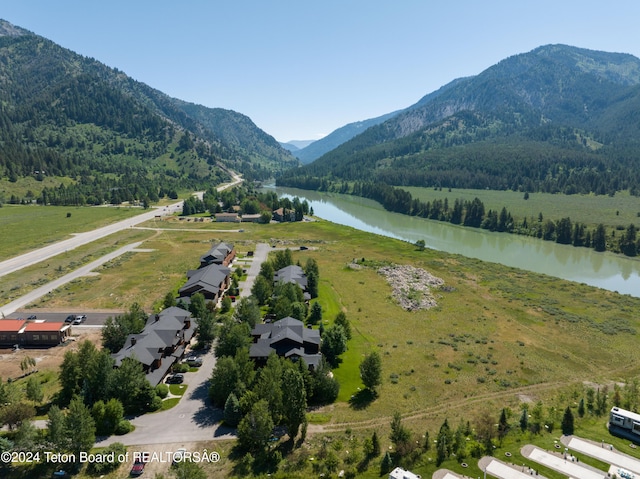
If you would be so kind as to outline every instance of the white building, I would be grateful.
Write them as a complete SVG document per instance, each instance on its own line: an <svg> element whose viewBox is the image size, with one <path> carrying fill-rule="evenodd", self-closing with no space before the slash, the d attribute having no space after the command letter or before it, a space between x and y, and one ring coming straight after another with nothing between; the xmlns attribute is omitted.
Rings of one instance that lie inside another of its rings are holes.
<svg viewBox="0 0 640 479"><path fill-rule="evenodd" d="M615 426L619 427L637 435L640 435L640 416L639 414L616 407L613 407L610 413L609 424Z"/></svg>
<svg viewBox="0 0 640 479"><path fill-rule="evenodd" d="M421 479L421 476L405 470L399 467L396 467L389 475L389 479Z"/></svg>

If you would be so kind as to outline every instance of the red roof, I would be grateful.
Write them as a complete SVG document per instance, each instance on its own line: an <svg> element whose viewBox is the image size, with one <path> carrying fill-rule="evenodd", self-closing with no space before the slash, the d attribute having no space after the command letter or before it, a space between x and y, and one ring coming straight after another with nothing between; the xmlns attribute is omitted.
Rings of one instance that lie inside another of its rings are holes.
<svg viewBox="0 0 640 479"><path fill-rule="evenodd" d="M2 319L0 322L0 332L16 332L20 331L25 324L27 320L11 319Z"/></svg>
<svg viewBox="0 0 640 479"><path fill-rule="evenodd" d="M66 323L60 322L32 322L27 324L27 327L25 328L25 332L34 332L55 331L60 331L65 324Z"/></svg>

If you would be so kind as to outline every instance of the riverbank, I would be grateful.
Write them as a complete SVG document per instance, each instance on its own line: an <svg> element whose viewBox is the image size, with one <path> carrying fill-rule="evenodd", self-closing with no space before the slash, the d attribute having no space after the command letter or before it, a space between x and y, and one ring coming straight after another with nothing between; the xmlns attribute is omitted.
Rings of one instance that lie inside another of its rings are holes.
<svg viewBox="0 0 640 479"><path fill-rule="evenodd" d="M476 228L469 228L444 222L388 212L379 203L363 198L333 193L322 193L292 188L274 188L279 195L296 196L308 202L318 217L361 230L414 243L422 239L428 248L478 259L594 286L607 290L640 297L640 260L611 253L600 253L588 248L579 248L525 236L492 232Z"/></svg>

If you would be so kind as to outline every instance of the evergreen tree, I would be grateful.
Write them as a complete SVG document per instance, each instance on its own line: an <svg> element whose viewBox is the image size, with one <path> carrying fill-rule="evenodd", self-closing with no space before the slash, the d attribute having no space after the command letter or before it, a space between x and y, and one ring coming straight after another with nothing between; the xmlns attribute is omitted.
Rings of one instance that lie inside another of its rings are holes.
<svg viewBox="0 0 640 479"><path fill-rule="evenodd" d="M596 228L592 237L592 244L595 251L600 252L604 252L606 249L606 232L605 228L603 224L599 224Z"/></svg>
<svg viewBox="0 0 640 479"><path fill-rule="evenodd" d="M526 405L523 408L519 423L521 431L523 432L527 430L528 426L528 409Z"/></svg>
<svg viewBox="0 0 640 479"><path fill-rule="evenodd" d="M567 406L563 416L562 423L561 427L563 435L572 435L574 432L574 418L571 409Z"/></svg>
<svg viewBox="0 0 640 479"><path fill-rule="evenodd" d="M316 301L311 305L310 312L308 318L308 323L314 325L321 321L322 321L322 308L320 304Z"/></svg>
<svg viewBox="0 0 640 479"><path fill-rule="evenodd" d="M372 455L373 457L377 457L379 456L381 451L379 439L377 433L377 431L374 431L371 438L372 446Z"/></svg>
<svg viewBox="0 0 640 479"><path fill-rule="evenodd" d="M351 340L352 336L352 332L351 328L350 323L346 315L342 310L336 316L334 321L334 325L338 325L342 327L348 340Z"/></svg>
<svg viewBox="0 0 640 479"><path fill-rule="evenodd" d="M387 474L392 470L393 466L393 461L388 451L387 451L383 457L380 468L381 470L381 475Z"/></svg>
<svg viewBox="0 0 640 479"><path fill-rule="evenodd" d="M405 428L401 421L401 416L399 412L395 412L391 424L391 428L390 439L394 445L396 453L399 457L403 457L412 451L412 447L411 438L411 434L409 430Z"/></svg>
<svg viewBox="0 0 640 479"><path fill-rule="evenodd" d="M241 416L240 405L238 400L233 392L228 395L224 408L224 420L227 425L231 427L237 427L242 417Z"/></svg>
<svg viewBox="0 0 640 479"><path fill-rule="evenodd" d="M498 424L498 437L501 444L503 440L506 436L509 431L509 427L507 417L507 413L505 408L503 408L500 417Z"/></svg>
<svg viewBox="0 0 640 479"><path fill-rule="evenodd" d="M239 442L242 448L248 451L263 452L267 446L274 425L267 400L262 399L255 403L247 415L240 421L237 432Z"/></svg>

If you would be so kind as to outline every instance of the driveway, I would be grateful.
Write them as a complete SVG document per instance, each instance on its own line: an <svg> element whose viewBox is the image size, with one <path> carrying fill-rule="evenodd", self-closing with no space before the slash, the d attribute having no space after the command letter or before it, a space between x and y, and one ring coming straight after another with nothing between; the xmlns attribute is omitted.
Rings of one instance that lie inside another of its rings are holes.
<svg viewBox="0 0 640 479"><path fill-rule="evenodd" d="M208 398L209 378L215 365L216 359L212 349L206 354L201 356L204 364L195 372L185 373L185 380L183 384L188 385L187 391L176 406L166 411L150 413L131 419L131 423L136 427L134 431L122 436L113 436L96 442L96 447L103 447L115 442L120 442L126 445L146 445L172 443L180 443L221 439L230 439L234 437L235 430L219 425L223 418L223 410L211 408Z"/></svg>
<svg viewBox="0 0 640 479"><path fill-rule="evenodd" d="M262 263L266 260L269 253L272 249L267 243L257 243L254 252L250 266L247 270L247 278L243 281L239 283L240 291L240 297L247 297L251 295L251 290L260 271ZM248 257L244 259L248 262Z"/></svg>

